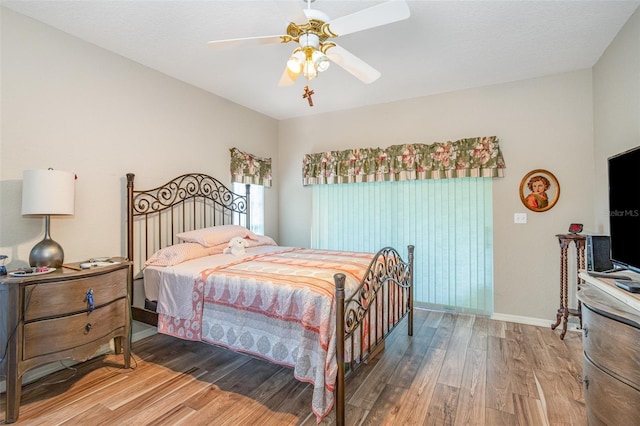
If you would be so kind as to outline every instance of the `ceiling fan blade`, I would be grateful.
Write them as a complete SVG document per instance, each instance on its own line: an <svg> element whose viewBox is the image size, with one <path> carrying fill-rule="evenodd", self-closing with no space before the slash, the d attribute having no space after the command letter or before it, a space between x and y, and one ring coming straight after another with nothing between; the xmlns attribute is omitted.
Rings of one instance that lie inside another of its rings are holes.
<svg viewBox="0 0 640 426"><path fill-rule="evenodd" d="M308 18L300 1L278 1L274 3L279 11L280 15L287 18L287 23L291 22L295 23L299 25L304 24L308 22Z"/></svg>
<svg viewBox="0 0 640 426"><path fill-rule="evenodd" d="M290 71L288 67L285 67L285 69L282 75L278 84L279 87L284 87L293 85L297 79L299 77L300 73L294 73Z"/></svg>
<svg viewBox="0 0 640 426"><path fill-rule="evenodd" d="M337 45L330 48L326 53L330 60L340 66L360 80L367 84L369 84L376 80L381 76L380 72L369 65L343 48Z"/></svg>
<svg viewBox="0 0 640 426"><path fill-rule="evenodd" d="M271 44L282 43L284 42L283 36L277 35L275 36L267 36L253 37L219 40L210 41L207 43L210 47L219 48L224 48L242 46L254 46Z"/></svg>
<svg viewBox="0 0 640 426"><path fill-rule="evenodd" d="M340 36L395 22L409 18L410 12L408 5L405 1L397 0L392 0L333 20L328 23L330 31L338 36Z"/></svg>

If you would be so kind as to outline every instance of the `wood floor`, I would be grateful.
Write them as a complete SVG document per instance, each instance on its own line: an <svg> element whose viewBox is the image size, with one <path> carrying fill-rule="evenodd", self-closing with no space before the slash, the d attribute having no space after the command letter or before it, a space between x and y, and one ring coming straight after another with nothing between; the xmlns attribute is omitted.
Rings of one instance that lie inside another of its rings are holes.
<svg viewBox="0 0 640 426"><path fill-rule="evenodd" d="M486 318L452 313L417 311L413 339L406 336L406 323L393 332L384 352L347 381L347 425L586 425L582 385L582 341L580 332L568 332L563 342L551 329L492 320ZM130 370L120 369L121 356L106 355L78 365L76 370L63 370L24 386L20 415L17 425L256 425L316 425L316 420L310 411L311 386L294 380L292 370L200 343L182 341L163 335L156 335L133 343L134 361ZM4 420L5 399L3 394L0 407L0 419ZM322 425L333 424L333 414L323 420Z"/></svg>

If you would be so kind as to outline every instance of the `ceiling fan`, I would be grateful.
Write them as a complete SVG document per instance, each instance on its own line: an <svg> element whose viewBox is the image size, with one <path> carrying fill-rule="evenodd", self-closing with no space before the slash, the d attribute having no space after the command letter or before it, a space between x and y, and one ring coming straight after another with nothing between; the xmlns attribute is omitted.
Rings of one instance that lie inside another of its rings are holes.
<svg viewBox="0 0 640 426"><path fill-rule="evenodd" d="M380 72L332 41L337 37L406 19L411 15L406 1L397 0L388 1L333 20L320 10L311 9L311 3L316 0L302 0L308 5L306 9L300 8L287 27L285 34L278 35L218 40L207 42L210 47L228 47L295 42L298 46L293 51L287 62L278 86L292 86L301 74L308 80L318 77L318 73L326 70L332 61L366 84L371 83L380 77Z"/></svg>

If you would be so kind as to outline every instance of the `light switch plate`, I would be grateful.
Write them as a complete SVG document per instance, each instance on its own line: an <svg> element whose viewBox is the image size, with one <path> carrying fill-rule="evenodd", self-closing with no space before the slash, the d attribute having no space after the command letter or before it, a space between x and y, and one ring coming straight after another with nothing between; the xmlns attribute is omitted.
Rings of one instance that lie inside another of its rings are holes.
<svg viewBox="0 0 640 426"><path fill-rule="evenodd" d="M514 213L514 223L519 224L526 224L527 222L527 214L525 213Z"/></svg>

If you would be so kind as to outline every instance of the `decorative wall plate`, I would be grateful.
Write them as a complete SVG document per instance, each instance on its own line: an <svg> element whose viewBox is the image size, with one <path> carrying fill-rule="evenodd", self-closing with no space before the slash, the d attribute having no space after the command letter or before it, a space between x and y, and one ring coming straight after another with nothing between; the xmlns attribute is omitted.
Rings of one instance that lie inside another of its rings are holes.
<svg viewBox="0 0 640 426"><path fill-rule="evenodd" d="M523 204L529 209L535 212L543 212L552 208L558 201L560 193L560 186L555 176L549 171L541 169L535 169L525 175L521 181L519 191L520 197Z"/></svg>

